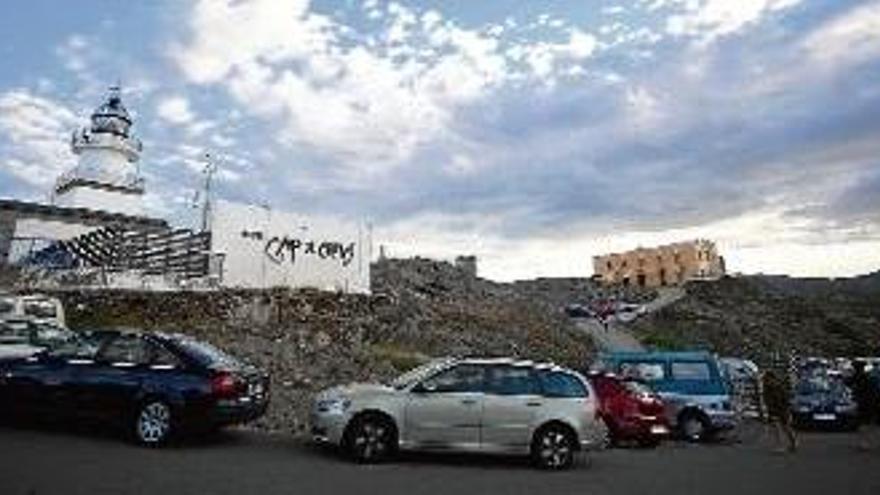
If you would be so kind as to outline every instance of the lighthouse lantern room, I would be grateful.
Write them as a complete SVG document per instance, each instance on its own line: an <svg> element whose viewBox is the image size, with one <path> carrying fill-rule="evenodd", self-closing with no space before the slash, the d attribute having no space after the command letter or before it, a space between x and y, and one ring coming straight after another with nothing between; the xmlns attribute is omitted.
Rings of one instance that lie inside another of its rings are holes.
<svg viewBox="0 0 880 495"><path fill-rule="evenodd" d="M132 119L122 102L120 88L111 87L105 102L92 113L89 125L74 132L71 139L71 150L79 157L77 165L60 176L54 188L54 205L62 207L79 208L135 216L144 216L143 204L144 184L137 165L142 149L141 142L131 133Z"/></svg>

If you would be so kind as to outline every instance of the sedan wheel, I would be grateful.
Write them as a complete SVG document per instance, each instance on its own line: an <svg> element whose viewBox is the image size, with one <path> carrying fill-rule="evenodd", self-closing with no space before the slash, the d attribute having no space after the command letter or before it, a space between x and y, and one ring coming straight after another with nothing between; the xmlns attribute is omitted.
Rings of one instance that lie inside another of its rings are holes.
<svg viewBox="0 0 880 495"><path fill-rule="evenodd" d="M539 432L534 442L532 449L533 459L538 466L545 469L556 470L566 469L574 463L575 445L569 433L563 429L558 427L550 427Z"/></svg>
<svg viewBox="0 0 880 495"><path fill-rule="evenodd" d="M348 451L357 462L366 463L376 463L386 460L393 453L395 446L395 437L394 428L385 419L368 417L357 420L350 428L347 439Z"/></svg>
<svg viewBox="0 0 880 495"><path fill-rule="evenodd" d="M152 401L144 404L139 410L136 416L135 427L135 433L136 439L141 445L154 446L160 445L166 441L171 434L172 418L170 406L160 401Z"/></svg>

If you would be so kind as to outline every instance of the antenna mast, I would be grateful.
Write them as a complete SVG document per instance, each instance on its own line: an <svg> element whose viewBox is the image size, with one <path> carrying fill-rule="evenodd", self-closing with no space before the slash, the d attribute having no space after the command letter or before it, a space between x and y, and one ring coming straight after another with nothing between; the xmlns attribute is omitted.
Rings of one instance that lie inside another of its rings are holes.
<svg viewBox="0 0 880 495"><path fill-rule="evenodd" d="M212 160L210 153L205 153L204 157L206 162L203 172L205 176L204 185L204 196L202 214L202 223L201 228L202 232L209 231L212 206L211 194L212 180L214 174L217 170L217 165Z"/></svg>

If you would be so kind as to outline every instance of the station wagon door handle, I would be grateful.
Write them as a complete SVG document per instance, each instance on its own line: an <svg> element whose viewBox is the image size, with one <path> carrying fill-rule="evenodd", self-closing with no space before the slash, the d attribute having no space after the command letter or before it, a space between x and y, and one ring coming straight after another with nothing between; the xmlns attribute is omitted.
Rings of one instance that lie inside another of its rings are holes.
<svg viewBox="0 0 880 495"><path fill-rule="evenodd" d="M536 401L530 401L526 403L527 408L528 407L538 407L542 406L542 402Z"/></svg>
<svg viewBox="0 0 880 495"><path fill-rule="evenodd" d="M468 398L466 398L461 400L461 403L465 405L472 405L476 404L476 399Z"/></svg>

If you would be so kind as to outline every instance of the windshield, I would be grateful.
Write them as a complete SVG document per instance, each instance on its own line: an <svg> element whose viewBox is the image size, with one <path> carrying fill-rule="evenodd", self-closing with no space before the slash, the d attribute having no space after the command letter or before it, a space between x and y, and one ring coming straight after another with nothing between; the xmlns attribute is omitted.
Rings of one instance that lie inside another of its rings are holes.
<svg viewBox="0 0 880 495"><path fill-rule="evenodd" d="M98 351L98 347L74 335L69 340L61 341L56 346L49 348L48 355L60 358L65 358L94 359Z"/></svg>
<svg viewBox="0 0 880 495"><path fill-rule="evenodd" d="M54 348L76 339L76 335L72 332L63 328L57 327L52 325L40 324L35 324L30 335L31 343L36 346Z"/></svg>
<svg viewBox="0 0 880 495"><path fill-rule="evenodd" d="M426 377L450 362L448 359L437 359L439 360L434 360L410 370L399 376L390 383L390 386L399 390L404 389Z"/></svg>
<svg viewBox="0 0 880 495"><path fill-rule="evenodd" d="M242 365L238 360L214 346L207 343L184 337L177 337L172 340L185 352L201 364L209 367L218 366L225 366L238 367Z"/></svg>
<svg viewBox="0 0 880 495"><path fill-rule="evenodd" d="M797 384L797 394L802 395L824 394L833 393L837 394L845 392L845 386L839 379L829 378L812 378L807 380L803 380Z"/></svg>

